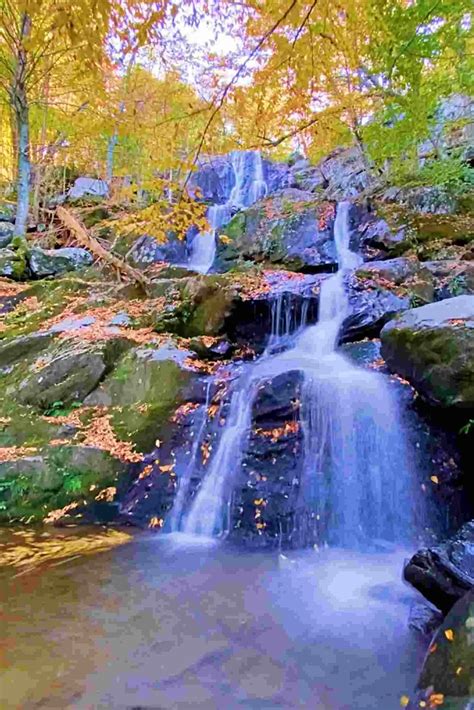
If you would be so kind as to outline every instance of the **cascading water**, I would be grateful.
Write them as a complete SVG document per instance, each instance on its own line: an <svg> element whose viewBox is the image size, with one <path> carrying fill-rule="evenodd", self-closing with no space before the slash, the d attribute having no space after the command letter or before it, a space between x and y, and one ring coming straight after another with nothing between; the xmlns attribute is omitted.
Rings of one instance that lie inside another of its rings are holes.
<svg viewBox="0 0 474 710"><path fill-rule="evenodd" d="M411 537L414 492L407 452L395 402L388 384L382 375L358 368L337 351L339 334L350 309L344 283L346 273L360 264L360 257L350 250L349 203L343 202L338 205L334 235L339 267L336 273L324 281L321 287L318 322L300 332L289 349L274 355L277 329L282 318L274 316L273 333L263 357L256 363L249 365L235 385L226 422L209 468L184 520L184 532L208 537L226 532L225 515L233 479L240 468L252 420L252 409L261 383L289 371L301 371L303 375L301 422L305 444L303 475L300 490L301 503L316 515L325 539L336 543L351 544L360 539L404 540Z"/></svg>
<svg viewBox="0 0 474 710"><path fill-rule="evenodd" d="M191 253L188 265L189 269L203 273L207 273L213 265L216 251L216 233L218 229L226 225L236 211L248 207L263 197L267 194L267 185L264 178L263 161L259 151L235 151L230 154L230 162L234 178L234 183L227 200L224 204L210 206L207 213L207 218L211 229L207 232L196 235L191 246Z"/></svg>

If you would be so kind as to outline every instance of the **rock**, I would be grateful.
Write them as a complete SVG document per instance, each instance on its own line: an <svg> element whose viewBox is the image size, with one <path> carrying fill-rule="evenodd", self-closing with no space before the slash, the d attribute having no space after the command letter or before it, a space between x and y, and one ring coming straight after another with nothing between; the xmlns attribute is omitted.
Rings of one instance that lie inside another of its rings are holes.
<svg viewBox="0 0 474 710"><path fill-rule="evenodd" d="M377 336L384 325L397 314L405 310L410 305L408 297L399 296L391 291L380 287L372 287L358 280L356 276L351 276L348 284L350 312L343 323L342 338L343 342Z"/></svg>
<svg viewBox="0 0 474 710"><path fill-rule="evenodd" d="M10 243L12 241L15 229L13 224L9 222L4 222L0 221L0 249L7 247Z"/></svg>
<svg viewBox="0 0 474 710"><path fill-rule="evenodd" d="M409 560L404 569L404 578L438 608L445 613L468 591L474 588L474 521L466 523L452 538L441 544L430 548L421 549Z"/></svg>
<svg viewBox="0 0 474 710"><path fill-rule="evenodd" d="M16 213L15 205L10 203L2 202L0 204L0 221L2 224L8 222L14 223L15 219L15 211Z"/></svg>
<svg viewBox="0 0 474 710"><path fill-rule="evenodd" d="M363 265L356 273L357 276L363 276L368 275L377 279L382 279L391 283L398 285L405 281L408 277L412 276L418 272L420 267L418 260L415 258L397 257L399 258L390 259L383 261L374 261Z"/></svg>
<svg viewBox="0 0 474 710"><path fill-rule="evenodd" d="M189 190L191 194L199 194L204 201L213 204L222 204L226 202L235 183L235 174L230 160L230 156L212 156L204 157L200 162L198 168L191 176L189 183Z"/></svg>
<svg viewBox="0 0 474 710"><path fill-rule="evenodd" d="M186 389L194 375L190 370L183 367L182 363L191 353L171 347L134 349L123 356L101 385L86 398L85 403L89 405L104 405L112 408L112 424L120 439L130 440L137 445L138 450L147 451L151 450L158 435L165 427L169 416L183 400Z"/></svg>
<svg viewBox="0 0 474 710"><path fill-rule="evenodd" d="M205 336L199 336L197 337L191 338L187 345L190 350L197 354L198 358L214 360L228 357L233 353L234 349L233 345L224 337L216 338L209 338Z"/></svg>
<svg viewBox="0 0 474 710"><path fill-rule="evenodd" d="M282 374L262 384L253 406L251 432L244 454L239 477L235 484L232 500L230 539L254 548L314 544L314 525L306 530L306 521L311 515L299 499L303 462L303 436L301 426L297 423L302 380L302 373L294 371Z"/></svg>
<svg viewBox="0 0 474 710"><path fill-rule="evenodd" d="M407 710L417 710L421 707L435 707L434 699L437 699L436 705L457 710L471 710L474 696L474 591L466 594L452 608L434 637L425 658L416 689L412 696Z"/></svg>
<svg viewBox="0 0 474 710"><path fill-rule="evenodd" d="M16 392L12 393L20 403L32 405L39 409L45 410L57 402L61 402L66 405L81 401L98 385L101 380L112 368L116 360L131 344L127 341L115 339L109 341L76 345L72 347L63 346L45 358L45 363L39 371L33 371L20 383Z"/></svg>
<svg viewBox="0 0 474 710"><path fill-rule="evenodd" d="M76 200L88 197L93 197L104 198L108 197L109 189L107 182L103 180L86 177L80 177L75 180L74 184L67 193L67 200Z"/></svg>
<svg viewBox="0 0 474 710"><path fill-rule="evenodd" d="M291 188L284 190L244 211L237 214L226 227L221 230L231 241L223 244L219 241L217 253L217 268L229 269L237 260L268 261L308 272L312 272L337 269L337 262L333 234L334 208L330 205L317 205L310 193ZM323 221L321 212L326 208L328 213Z"/></svg>
<svg viewBox="0 0 474 710"><path fill-rule="evenodd" d="M145 268L155 263L166 262L174 264L184 263L187 259L186 248L186 243L172 236L164 243L160 243L150 236L141 236L133 245L127 256L127 260L137 267Z"/></svg>
<svg viewBox="0 0 474 710"><path fill-rule="evenodd" d="M416 602L411 606L408 624L409 628L418 632L422 635L431 637L443 621L443 616L441 612L425 603L420 602Z"/></svg>
<svg viewBox="0 0 474 710"><path fill-rule="evenodd" d="M395 197L396 202L416 212L436 214L453 214L458 210L459 206L458 200L449 192L440 187L407 187L399 189Z"/></svg>
<svg viewBox="0 0 474 710"><path fill-rule="evenodd" d="M84 249L80 248L63 248L51 250L46 250L35 247L30 250L28 258L30 271L35 278L43 278L49 276L55 276L67 272L81 269L91 265L93 262L93 257L91 253Z"/></svg>
<svg viewBox="0 0 474 710"><path fill-rule="evenodd" d="M410 245L406 229L403 227L393 228L383 219L375 219L375 221L371 221L365 231L363 237L363 242L372 247L378 248L390 253L396 253L400 254L407 250Z"/></svg>
<svg viewBox="0 0 474 710"><path fill-rule="evenodd" d="M53 338L52 333L31 333L33 334L18 337L10 340L0 341L0 368L8 367L22 359L35 355L44 350L49 346Z"/></svg>
<svg viewBox="0 0 474 710"><path fill-rule="evenodd" d="M81 510L77 507L71 513L74 522L94 522L101 521L97 514L85 516L84 511L91 505L95 508L95 498L103 487L120 486L127 468L126 464L112 457L106 451L93 447L65 445L60 447L49 446L44 448L36 455L0 463L0 521L11 522L19 519L40 522L50 510L60 508L74 501L81 504Z"/></svg>
<svg viewBox="0 0 474 710"><path fill-rule="evenodd" d="M16 280L24 280L27 276L27 264L24 252L20 250L15 250L8 248L2 248L0 251L0 276L10 278Z"/></svg>
<svg viewBox="0 0 474 710"><path fill-rule="evenodd" d="M431 273L433 277L435 285L435 296L436 300L441 300L461 295L474 295L474 264L468 261L463 261L456 259L428 261L423 262L423 267Z"/></svg>
<svg viewBox="0 0 474 710"><path fill-rule="evenodd" d="M382 346L382 355L391 369L410 381L413 385L428 402L433 405L466 409L474 408L474 296L459 296L408 311L386 325L381 332Z"/></svg>

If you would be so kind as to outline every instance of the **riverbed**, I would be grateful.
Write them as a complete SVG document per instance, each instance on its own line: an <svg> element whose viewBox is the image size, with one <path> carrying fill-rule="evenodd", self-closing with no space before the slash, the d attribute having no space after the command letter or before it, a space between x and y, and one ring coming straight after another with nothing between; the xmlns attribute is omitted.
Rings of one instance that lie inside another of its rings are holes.
<svg viewBox="0 0 474 710"><path fill-rule="evenodd" d="M133 537L129 543L95 555L68 560L57 566L41 566L24 575L2 574L0 596L3 612L0 630L2 639L0 702L1 708L143 708L152 709L315 708L322 710L392 710L400 707L400 697L412 691L426 646L407 626L408 613L417 595L400 580L403 561L411 551L400 549L365 552L330 549L289 552L243 552L219 541L199 541L180 536L147 534Z"/></svg>

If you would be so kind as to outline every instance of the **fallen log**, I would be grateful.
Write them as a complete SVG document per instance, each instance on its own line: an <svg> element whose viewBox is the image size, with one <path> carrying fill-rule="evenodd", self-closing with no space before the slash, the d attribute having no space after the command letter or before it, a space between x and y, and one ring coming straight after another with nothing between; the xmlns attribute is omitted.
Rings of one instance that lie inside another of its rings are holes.
<svg viewBox="0 0 474 710"><path fill-rule="evenodd" d="M70 231L81 246L87 249L99 259L129 278L135 282L139 283L145 290L150 285L150 281L138 270L132 267L122 259L106 250L98 241L97 239L90 234L79 220L73 213L61 206L56 207L56 215L64 227Z"/></svg>

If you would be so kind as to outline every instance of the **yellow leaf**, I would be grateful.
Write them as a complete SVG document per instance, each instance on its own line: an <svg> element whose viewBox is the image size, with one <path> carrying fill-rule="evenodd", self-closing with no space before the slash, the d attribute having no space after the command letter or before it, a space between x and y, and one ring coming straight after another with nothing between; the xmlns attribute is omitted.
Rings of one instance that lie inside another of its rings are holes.
<svg viewBox="0 0 474 710"><path fill-rule="evenodd" d="M434 484L438 484L439 482L438 476L434 475L430 477L430 479Z"/></svg>
<svg viewBox="0 0 474 710"><path fill-rule="evenodd" d="M462 666L459 666L456 670L456 675L460 675L460 673L461 673L463 669Z"/></svg>
<svg viewBox="0 0 474 710"><path fill-rule="evenodd" d="M403 707L407 707L409 703L409 697L405 695L403 695L400 699L400 706Z"/></svg>
<svg viewBox="0 0 474 710"><path fill-rule="evenodd" d="M444 631L444 634L447 640L452 641L454 640L454 632L452 629L448 629Z"/></svg>

